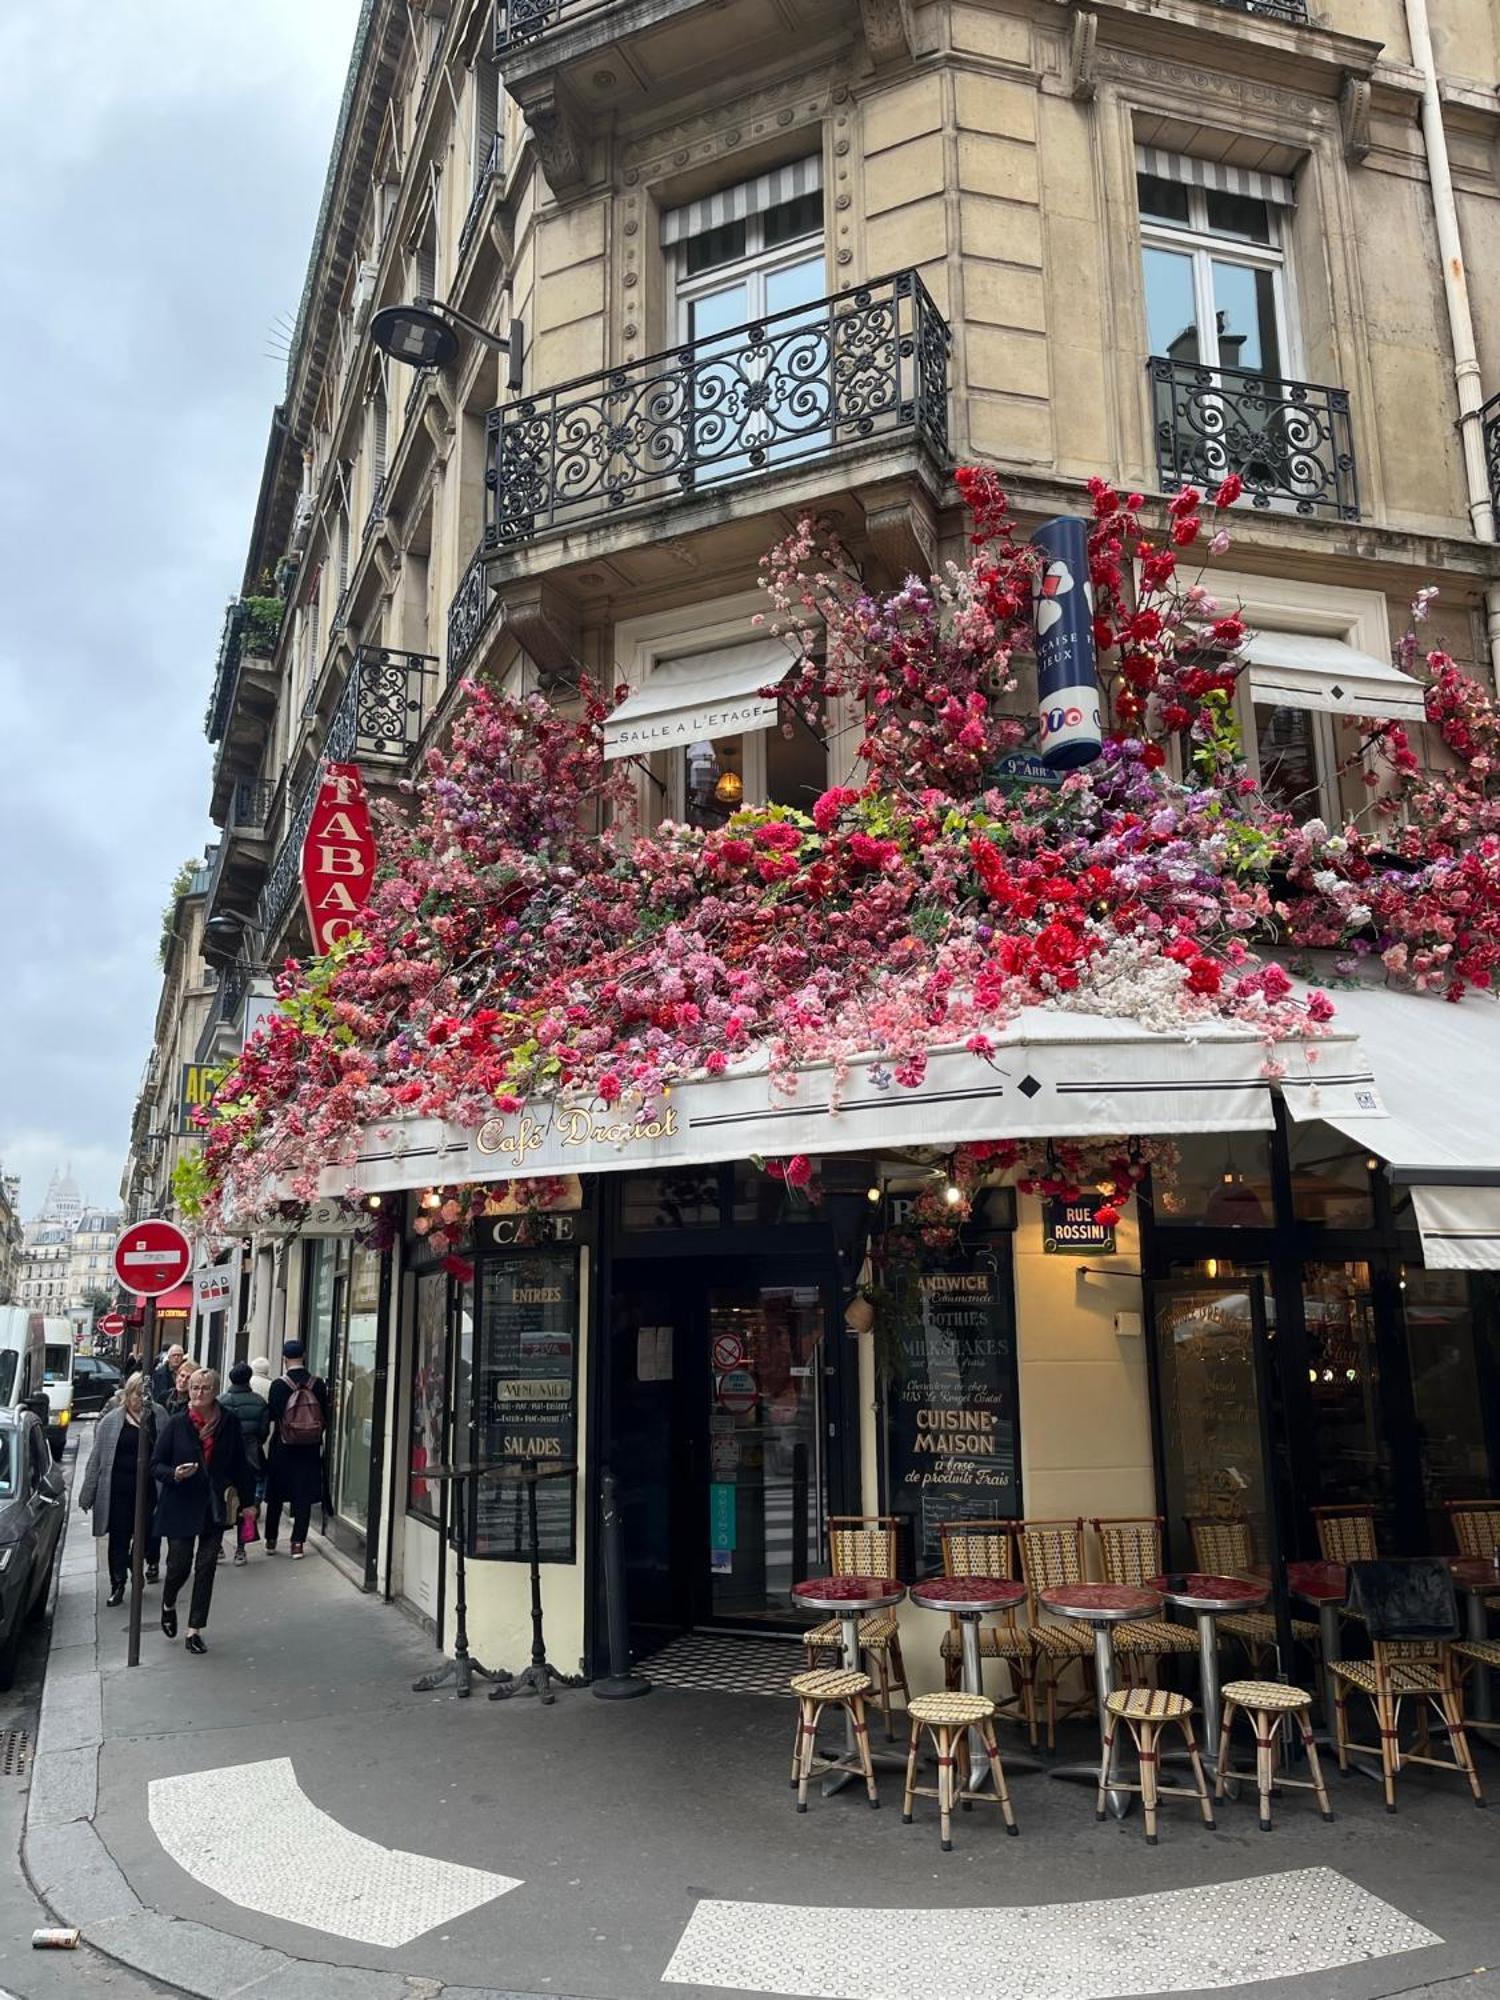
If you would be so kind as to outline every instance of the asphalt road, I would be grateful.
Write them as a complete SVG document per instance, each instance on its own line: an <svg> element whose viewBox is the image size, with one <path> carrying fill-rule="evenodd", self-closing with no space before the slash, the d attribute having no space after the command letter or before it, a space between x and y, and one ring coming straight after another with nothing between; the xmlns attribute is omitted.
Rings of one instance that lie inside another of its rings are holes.
<svg viewBox="0 0 1500 2000"><path fill-rule="evenodd" d="M19 1852L25 1809L27 1776L24 1772L0 1776L0 1849L6 1864L0 1867L0 2000L102 2000L146 2000L174 1992L123 1968L85 1947L69 1952L33 1950L30 1943L32 1931L53 1921L32 1893L21 1866ZM17 1679L10 1693L0 1695L0 1730L22 1730L34 1742L49 1642L49 1623L34 1623L25 1637ZM71 1489L75 1445L70 1442L65 1460ZM74 1517L73 1532L86 1532L86 1524Z"/></svg>

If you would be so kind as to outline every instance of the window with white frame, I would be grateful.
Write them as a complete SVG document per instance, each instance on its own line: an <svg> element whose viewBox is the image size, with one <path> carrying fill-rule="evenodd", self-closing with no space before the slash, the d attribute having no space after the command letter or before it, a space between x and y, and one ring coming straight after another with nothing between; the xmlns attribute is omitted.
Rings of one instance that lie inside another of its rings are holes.
<svg viewBox="0 0 1500 2000"><path fill-rule="evenodd" d="M675 341L694 348L689 395L697 476L703 481L744 471L748 465L800 456L826 442L833 409L826 314L820 309L827 291L821 158L815 155L664 214L662 237L671 264ZM751 341L743 330L769 319L764 336Z"/></svg>
<svg viewBox="0 0 1500 2000"><path fill-rule="evenodd" d="M1288 311L1284 219L1291 202L1291 185L1286 179L1139 147L1137 183L1150 353L1211 368L1238 369L1273 378L1296 372L1295 338Z"/></svg>
<svg viewBox="0 0 1500 2000"><path fill-rule="evenodd" d="M701 610L631 621L617 630L619 678L650 706L640 735L628 735L616 749L634 754L644 774L642 803L648 820L671 819L709 830L723 825L741 807L780 803L808 813L830 781L830 751L837 766L845 719L841 712L808 720L784 699L774 703L759 698L757 689L774 684L791 660L779 642L749 636L749 617L761 606L754 597L721 604L707 618ZM733 707L743 703L749 726L734 727ZM651 749L651 739L669 741L669 749Z"/></svg>

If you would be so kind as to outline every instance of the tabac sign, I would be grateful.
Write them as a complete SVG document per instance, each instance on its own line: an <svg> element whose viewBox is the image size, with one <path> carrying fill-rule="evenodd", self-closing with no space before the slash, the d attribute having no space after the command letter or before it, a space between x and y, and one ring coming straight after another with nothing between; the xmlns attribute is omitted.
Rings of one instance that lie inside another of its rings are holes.
<svg viewBox="0 0 1500 2000"><path fill-rule="evenodd" d="M360 769L354 764L330 763L325 765L301 850L300 875L314 950L320 955L355 928L355 918L367 900L374 880L376 852L374 833Z"/></svg>

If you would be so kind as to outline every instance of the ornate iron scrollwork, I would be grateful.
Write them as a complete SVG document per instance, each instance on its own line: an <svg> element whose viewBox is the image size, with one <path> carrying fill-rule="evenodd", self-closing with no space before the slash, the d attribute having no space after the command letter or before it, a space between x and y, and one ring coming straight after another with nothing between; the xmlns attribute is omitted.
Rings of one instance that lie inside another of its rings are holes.
<svg viewBox="0 0 1500 2000"><path fill-rule="evenodd" d="M1275 19L1294 25L1307 25L1310 19L1306 0L1220 0L1220 4L1249 15Z"/></svg>
<svg viewBox="0 0 1500 2000"><path fill-rule="evenodd" d="M476 644L495 605L485 570L484 550L481 544L471 559L449 608L447 626L447 672L450 680L459 675Z"/></svg>
<svg viewBox="0 0 1500 2000"><path fill-rule="evenodd" d="M1485 402L1481 411L1482 433L1490 494L1497 517L1500 517L1500 393Z"/></svg>
<svg viewBox="0 0 1500 2000"><path fill-rule="evenodd" d="M494 23L494 48L497 53L529 44L560 22L567 0L496 0Z"/></svg>
<svg viewBox="0 0 1500 2000"><path fill-rule="evenodd" d="M1287 381L1245 370L1152 357L1147 365L1152 379L1159 473L1163 490L1171 492L1191 483L1211 489L1231 472L1239 474L1252 505L1260 509L1283 508L1303 515L1330 514L1343 519L1359 519L1359 503L1348 392L1342 389Z"/></svg>
<svg viewBox="0 0 1500 2000"><path fill-rule="evenodd" d="M710 488L772 468L806 460L883 433L914 430L946 464L949 330L917 274L909 270L506 406L489 414L487 551L551 527Z"/></svg>

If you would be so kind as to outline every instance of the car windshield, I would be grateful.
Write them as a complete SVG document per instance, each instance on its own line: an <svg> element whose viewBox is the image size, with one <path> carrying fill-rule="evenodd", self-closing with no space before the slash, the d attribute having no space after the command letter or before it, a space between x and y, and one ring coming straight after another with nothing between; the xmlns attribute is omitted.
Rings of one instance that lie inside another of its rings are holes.
<svg viewBox="0 0 1500 2000"><path fill-rule="evenodd" d="M0 1498L13 1498L16 1491L16 1474L18 1434L13 1428L0 1429Z"/></svg>
<svg viewBox="0 0 1500 2000"><path fill-rule="evenodd" d="M44 1385L67 1380L70 1376L71 1368L72 1350L65 1344L48 1344L44 1351Z"/></svg>

